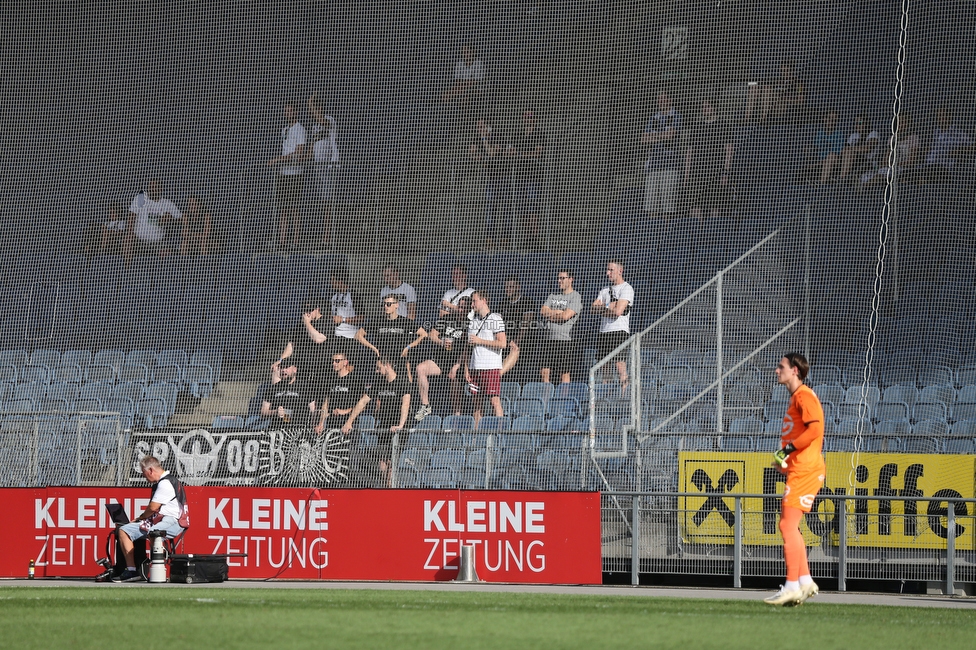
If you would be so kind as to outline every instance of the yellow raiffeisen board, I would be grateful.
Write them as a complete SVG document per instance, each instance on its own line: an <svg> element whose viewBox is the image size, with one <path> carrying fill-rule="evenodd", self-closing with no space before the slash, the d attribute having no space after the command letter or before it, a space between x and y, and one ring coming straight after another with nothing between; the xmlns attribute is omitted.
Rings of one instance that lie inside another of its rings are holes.
<svg viewBox="0 0 976 650"><path fill-rule="evenodd" d="M859 454L855 464L851 453L826 453L827 478L811 512L804 517L800 527L808 545L820 545L827 536L835 546L838 542L838 524L832 495L883 496L891 500L848 500L848 545L861 547L918 548L946 548L946 502L917 502L919 497L973 498L976 493L976 457L964 455ZM770 453L679 452L679 492L704 492L703 497L685 497L680 500L680 522L682 537L689 543L733 543L734 500L719 496L725 494L782 494L786 478L771 463ZM781 497L743 500L743 543L749 545L777 545L782 543L778 528ZM955 511L957 520L956 549L975 550L976 528L972 504L957 504Z"/></svg>

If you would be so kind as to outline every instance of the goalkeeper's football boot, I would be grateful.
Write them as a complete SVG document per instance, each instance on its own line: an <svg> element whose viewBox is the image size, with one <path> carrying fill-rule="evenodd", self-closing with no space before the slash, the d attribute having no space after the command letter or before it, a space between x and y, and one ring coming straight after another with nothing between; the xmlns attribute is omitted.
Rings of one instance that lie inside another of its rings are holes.
<svg viewBox="0 0 976 650"><path fill-rule="evenodd" d="M775 606L794 606L802 602L803 594L802 589L789 590L785 585L781 587L780 591L773 595L764 599L765 603Z"/></svg>
<svg viewBox="0 0 976 650"><path fill-rule="evenodd" d="M806 600L815 596L819 593L819 589L818 585L814 582L807 583L809 584L799 586L802 596L800 600L799 600L797 604L801 604L806 601Z"/></svg>

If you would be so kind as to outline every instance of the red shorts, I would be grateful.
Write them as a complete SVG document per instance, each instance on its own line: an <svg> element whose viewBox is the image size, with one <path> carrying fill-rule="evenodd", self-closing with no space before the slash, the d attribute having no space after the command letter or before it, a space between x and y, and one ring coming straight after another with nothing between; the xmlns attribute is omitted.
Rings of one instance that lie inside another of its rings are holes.
<svg viewBox="0 0 976 650"><path fill-rule="evenodd" d="M783 505L799 509L806 513L811 511L815 499L824 482L824 474L819 472L812 473L807 472L800 474L788 474L783 500Z"/></svg>
<svg viewBox="0 0 976 650"><path fill-rule="evenodd" d="M480 395L490 396L499 396L500 392L501 374L499 369L493 369L489 370L472 370L471 375L474 383L478 385L480 389Z"/></svg>

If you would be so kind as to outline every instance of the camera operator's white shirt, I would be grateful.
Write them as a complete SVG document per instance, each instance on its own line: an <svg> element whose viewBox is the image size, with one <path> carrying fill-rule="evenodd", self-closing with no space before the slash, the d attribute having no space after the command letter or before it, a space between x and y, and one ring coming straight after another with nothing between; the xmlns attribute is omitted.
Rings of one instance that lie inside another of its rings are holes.
<svg viewBox="0 0 976 650"><path fill-rule="evenodd" d="M178 519L181 514L181 508L174 489L170 481L163 479L171 473L167 470L161 477L152 496L152 500L161 504L159 512L164 516L170 516Z"/></svg>
<svg viewBox="0 0 976 650"><path fill-rule="evenodd" d="M611 285L602 289L598 295L598 299L606 306L615 301L624 300L628 302L628 308L633 307L634 291L631 285L626 282L617 285ZM600 332L624 331L629 333L629 312L625 315L617 317L611 317L605 316L601 317Z"/></svg>
<svg viewBox="0 0 976 650"><path fill-rule="evenodd" d="M169 214L175 219L180 219L182 215L173 202L163 197L157 201L151 200L144 192L140 192L133 200L128 210L136 215L134 227L134 234L140 240L150 242L159 242L165 238L165 230L158 221L163 214Z"/></svg>

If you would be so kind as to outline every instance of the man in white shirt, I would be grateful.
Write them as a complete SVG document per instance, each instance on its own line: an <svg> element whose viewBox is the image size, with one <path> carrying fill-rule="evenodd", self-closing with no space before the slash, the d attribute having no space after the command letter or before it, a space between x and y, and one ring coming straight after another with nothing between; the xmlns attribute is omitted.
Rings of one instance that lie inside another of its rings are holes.
<svg viewBox="0 0 976 650"><path fill-rule="evenodd" d="M452 85L442 94L442 101L449 103L456 100L462 103L470 99L470 96L475 94L479 85L484 79L485 74L483 62L477 58L474 46L470 43L462 46L461 51L461 58L457 63L454 70Z"/></svg>
<svg viewBox="0 0 976 650"><path fill-rule="evenodd" d="M275 196L279 214L279 245L282 250L288 248L288 229L290 223L292 230L292 250L297 249L301 232L301 219L300 204L302 192L303 172L302 162L306 143L306 130L298 120L296 107L293 102L287 102L284 106L284 116L288 125L282 128L282 155L268 161L268 166L277 168Z"/></svg>
<svg viewBox="0 0 976 650"><path fill-rule="evenodd" d="M166 256L172 253L175 248L174 241L175 234L174 221L182 218L182 214L172 201L163 197L163 184L155 179L149 182L146 190L136 195L129 208L129 226L126 231L124 252L127 262L131 261L133 254Z"/></svg>
<svg viewBox="0 0 976 650"><path fill-rule="evenodd" d="M334 292L330 300L332 319L334 325L333 352L341 351L342 353L349 354L359 346L352 345L363 321L363 317L358 295L353 291L349 285L348 273L343 269L338 269L333 271L331 279Z"/></svg>
<svg viewBox="0 0 976 650"><path fill-rule="evenodd" d="M473 414L476 428L482 416L484 397L488 397L495 416L500 417L504 415L500 398L501 370L503 364L502 353L506 346L505 321L500 314L491 312L486 293L479 290L471 293L472 309L468 333L468 343L471 347L468 361L465 365L465 378L472 388L474 403Z"/></svg>
<svg viewBox="0 0 976 650"><path fill-rule="evenodd" d="M400 270L396 264L389 262L384 268L382 273L385 286L381 289L380 296L381 300L392 294L399 294L405 297L400 301L397 313L402 317L406 317L412 320L416 320L417 295L415 289L410 285L402 281L400 274Z"/></svg>
<svg viewBox="0 0 976 650"><path fill-rule="evenodd" d="M135 520L120 527L117 535L126 560L126 568L124 572L112 580L119 582L141 581L141 576L135 566L133 541L147 536L152 532L163 532L171 539L185 531L179 524L185 502L185 495L178 480L167 471L162 468L159 460L152 456L145 456L138 462L143 475L152 486L152 494L149 505Z"/></svg>
<svg viewBox="0 0 976 650"><path fill-rule="evenodd" d="M308 137L310 148L305 157L313 161L316 183L323 206L323 233L321 244L327 247L331 240L332 222L332 215L335 198L336 176L339 163L336 122L335 118L324 113L323 95L317 91L308 99L308 110L314 120Z"/></svg>
<svg viewBox="0 0 976 650"><path fill-rule="evenodd" d="M439 316L443 318L457 313L460 308L459 304L462 297L471 297L474 292L473 288L467 286L468 276L468 271L466 266L462 265L455 265L452 270L452 283L454 288L445 292L442 298L441 307L439 311Z"/></svg>
<svg viewBox="0 0 976 650"><path fill-rule="evenodd" d="M600 331L597 358L602 359L607 357L629 338L629 316L634 297L634 291L631 285L623 280L624 267L622 261L614 259L608 262L606 274L611 284L602 289L591 306L591 312L601 317ZM625 354L619 354L615 360L622 392L626 390L629 384Z"/></svg>

